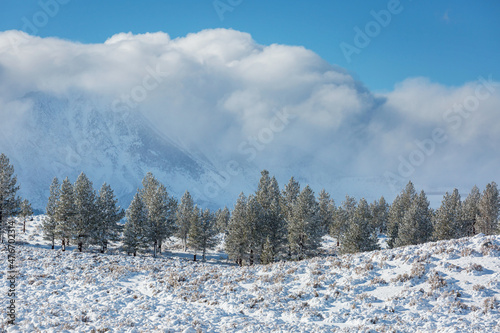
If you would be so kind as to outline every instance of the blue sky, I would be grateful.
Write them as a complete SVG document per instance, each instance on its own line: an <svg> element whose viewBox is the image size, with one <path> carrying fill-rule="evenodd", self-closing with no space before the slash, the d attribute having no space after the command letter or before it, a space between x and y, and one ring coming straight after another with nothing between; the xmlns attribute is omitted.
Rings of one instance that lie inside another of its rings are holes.
<svg viewBox="0 0 500 333"><path fill-rule="evenodd" d="M218 0L219 7L228 9L221 16L214 7L214 0L195 1L191 0L152 1L113 0L103 1L91 0L81 1L75 0L2 0L0 7L0 30L23 29L33 35L32 29L24 22L37 23L35 34L44 37L51 36L87 43L100 43L116 33L127 32L139 33L162 31L168 33L172 38L179 37L205 29L223 27L250 33L257 42L265 45L274 44L300 45L312 50L330 63L347 69L373 91L391 91L395 84L409 77L423 76L445 85L456 86L491 74L495 80L500 77L500 1L417 1L401 0L398 5L390 1L276 1ZM343 54L340 45L346 43L355 47L355 26L362 31L375 20L371 13L386 10L393 4L398 12L391 15L390 23L374 32L367 47L358 48L359 53L352 54L350 61ZM55 9L52 4L56 1L59 8Z"/></svg>

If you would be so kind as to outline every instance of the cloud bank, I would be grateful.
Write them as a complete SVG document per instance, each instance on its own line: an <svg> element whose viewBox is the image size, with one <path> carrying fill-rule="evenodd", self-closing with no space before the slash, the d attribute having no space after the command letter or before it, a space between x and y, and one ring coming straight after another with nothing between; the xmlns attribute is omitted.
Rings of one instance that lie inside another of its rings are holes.
<svg viewBox="0 0 500 333"><path fill-rule="evenodd" d="M341 179L378 179L370 191L391 196L410 179L428 190L449 190L456 186L467 192L475 183L481 186L492 180L498 181L500 160L500 84L487 73L478 73L478 79L454 88L421 78L410 78L395 85L391 92L373 93L345 70L326 62L313 52L302 47L282 45L258 45L248 33L216 28L174 39L162 32L142 34L121 33L113 36L101 44L84 44L53 38L39 38L17 31L0 32L0 129L4 136L22 130L23 118L30 107L22 99L29 93L40 92L70 99L74 96L89 96L109 106L111 112L139 111L153 124L156 130L196 154L203 155L222 171L231 166L235 171L233 177L249 177L256 170L267 168L283 182L293 175L318 187L325 187L338 197L350 192L336 187ZM369 191L358 184L353 194L360 196Z"/></svg>

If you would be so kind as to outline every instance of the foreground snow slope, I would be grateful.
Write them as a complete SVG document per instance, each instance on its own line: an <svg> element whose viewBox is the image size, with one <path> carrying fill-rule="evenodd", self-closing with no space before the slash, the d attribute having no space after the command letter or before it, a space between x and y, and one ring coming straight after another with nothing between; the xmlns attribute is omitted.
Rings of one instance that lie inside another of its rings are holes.
<svg viewBox="0 0 500 333"><path fill-rule="evenodd" d="M7 331L38 332L88 331L101 332L226 332L231 331L254 332L327 332L337 331L418 332L500 332L499 308L495 298L500 300L500 236L481 236L339 257L331 257L242 268L214 263L196 263L178 258L172 259L89 253L53 250L29 243L17 246L19 271L17 291L19 296L17 326L9 327ZM6 261L2 260L0 277L5 281ZM1 257L7 257L2 246Z"/></svg>

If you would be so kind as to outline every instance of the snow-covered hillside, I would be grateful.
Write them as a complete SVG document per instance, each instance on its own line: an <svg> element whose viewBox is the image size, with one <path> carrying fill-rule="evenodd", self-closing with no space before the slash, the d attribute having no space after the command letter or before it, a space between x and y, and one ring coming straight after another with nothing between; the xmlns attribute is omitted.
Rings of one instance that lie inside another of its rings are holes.
<svg viewBox="0 0 500 333"><path fill-rule="evenodd" d="M24 235L18 230L18 239L26 243L17 245L19 273L17 290L18 294L17 326L8 328L7 332L59 332L70 331L93 332L313 332L473 332L500 332L500 313L497 301L500 297L500 236L482 236L352 255L323 257L297 262L284 262L265 266L239 267L214 260L204 263L191 261L166 253L160 258L127 256L122 254L81 253L70 251L51 250L40 244L39 216ZM6 261L1 260L1 279L5 279ZM3 246L0 255L7 257Z"/></svg>
<svg viewBox="0 0 500 333"><path fill-rule="evenodd" d="M0 151L6 154L14 165L21 188L21 195L31 201L34 208L45 209L52 179L57 176L61 180L68 176L72 182L81 172L85 172L98 188L105 182L111 184L122 206L127 207L146 173L151 171L162 181L175 196L181 196L186 189L193 189L210 174L217 174L215 167L201 154L194 155L169 138L159 133L139 112L131 110L115 111L100 101L77 95L68 98L64 98L41 93L30 93L23 98L26 109L23 124L24 130L0 136Z"/></svg>

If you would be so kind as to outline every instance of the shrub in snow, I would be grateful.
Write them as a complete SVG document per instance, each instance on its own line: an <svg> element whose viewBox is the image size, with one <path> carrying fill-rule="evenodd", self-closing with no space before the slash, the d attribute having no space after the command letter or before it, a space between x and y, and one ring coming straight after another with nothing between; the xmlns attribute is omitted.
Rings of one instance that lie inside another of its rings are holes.
<svg viewBox="0 0 500 333"><path fill-rule="evenodd" d="M471 273L474 274L475 272L479 272L483 271L483 266L479 264L474 263L470 263L465 269L467 273Z"/></svg>
<svg viewBox="0 0 500 333"><path fill-rule="evenodd" d="M486 298L483 303L483 312L486 313L491 311L492 310L497 308L498 306L498 302L495 297L488 297L490 298Z"/></svg>
<svg viewBox="0 0 500 333"><path fill-rule="evenodd" d="M430 275L427 281L430 284L431 290L435 290L446 286L447 284L446 280L440 276L438 272L437 271L433 271L435 272L431 274Z"/></svg>

